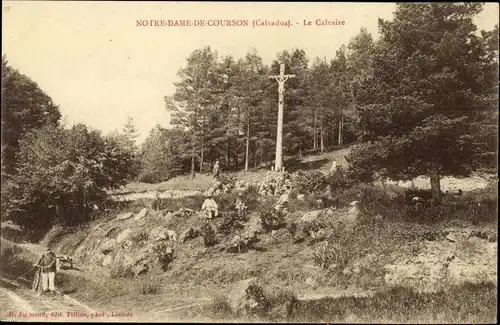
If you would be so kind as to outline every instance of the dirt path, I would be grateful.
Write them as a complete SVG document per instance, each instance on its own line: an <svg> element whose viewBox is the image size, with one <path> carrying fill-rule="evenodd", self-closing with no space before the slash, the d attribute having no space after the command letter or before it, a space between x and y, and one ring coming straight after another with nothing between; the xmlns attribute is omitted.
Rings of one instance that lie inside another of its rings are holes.
<svg viewBox="0 0 500 325"><path fill-rule="evenodd" d="M117 321L122 322L167 321L182 320L182 316L187 310L200 307L210 302L210 298L189 299L172 305L152 305L152 310L140 313L134 313L134 306L128 306L125 313L123 306L115 308L121 315L109 309L103 311L96 306L92 307L66 294L39 297L26 286L31 280L23 276L17 279L0 278L0 302L3 307L1 320L24 321L71 321L84 322L88 321L97 322ZM84 278L89 281L94 281L98 278L107 277L107 275L99 269L91 269L87 270L61 270L61 272ZM42 254L45 249L41 245L30 243L23 243L18 246L36 256Z"/></svg>
<svg viewBox="0 0 500 325"><path fill-rule="evenodd" d="M2 320L19 321L30 321L53 322L71 321L75 322L90 321L97 315L96 311L66 295L59 295L59 294L39 296L24 287L3 279L3 284L7 283L10 284L8 289L4 287L0 287L0 300L2 303Z"/></svg>

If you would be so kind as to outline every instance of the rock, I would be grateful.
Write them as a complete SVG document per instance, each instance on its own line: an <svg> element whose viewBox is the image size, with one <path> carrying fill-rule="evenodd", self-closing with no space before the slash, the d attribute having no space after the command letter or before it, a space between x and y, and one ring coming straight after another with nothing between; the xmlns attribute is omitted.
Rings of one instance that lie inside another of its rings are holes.
<svg viewBox="0 0 500 325"><path fill-rule="evenodd" d="M115 219L118 220L125 220L131 218L133 215L133 213L127 212L129 213L125 213L120 215Z"/></svg>
<svg viewBox="0 0 500 325"><path fill-rule="evenodd" d="M233 285L233 287L228 296L229 304L233 312L244 311L248 308L254 308L256 303L258 304L257 299L248 295L247 289L252 286L261 287L260 279L256 278L257 277L239 281ZM255 291L260 291L259 289Z"/></svg>
<svg viewBox="0 0 500 325"><path fill-rule="evenodd" d="M304 201L305 199L305 195L303 194L298 194L297 197L298 200Z"/></svg>
<svg viewBox="0 0 500 325"><path fill-rule="evenodd" d="M143 208L134 218L135 221L137 221L141 219L146 216L148 212L147 208Z"/></svg>
<svg viewBox="0 0 500 325"><path fill-rule="evenodd" d="M174 242L177 241L177 237L176 232L172 230L168 230L167 233L167 235L169 240Z"/></svg>
<svg viewBox="0 0 500 325"><path fill-rule="evenodd" d="M105 234L104 235L104 236L109 238L114 237L115 237L120 230L120 228L116 226L114 226L107 230Z"/></svg>
<svg viewBox="0 0 500 325"><path fill-rule="evenodd" d="M155 241L165 240L167 238L167 234L165 229L161 228L155 228L151 231L150 235L151 239Z"/></svg>
<svg viewBox="0 0 500 325"><path fill-rule="evenodd" d="M130 250L130 249L132 246L132 241L130 240L124 240L121 246L122 246L122 248L126 250Z"/></svg>
<svg viewBox="0 0 500 325"><path fill-rule="evenodd" d="M100 250L103 254L107 254L113 250L115 248L116 244L116 240L114 239L106 239L100 246Z"/></svg>
<svg viewBox="0 0 500 325"><path fill-rule="evenodd" d="M305 281L305 283L306 285L314 287L317 283L318 282L311 277L308 277Z"/></svg>
<svg viewBox="0 0 500 325"><path fill-rule="evenodd" d="M171 221L171 220L174 215L173 213L169 211L168 213L167 211L167 213L163 215L163 219L167 222Z"/></svg>
<svg viewBox="0 0 500 325"><path fill-rule="evenodd" d="M345 219L345 221L353 223L356 222L360 214L360 210L358 206L356 205L353 206L353 207L349 209ZM356 202L358 201L353 201Z"/></svg>
<svg viewBox="0 0 500 325"><path fill-rule="evenodd" d="M447 234L445 238L451 242L455 242L457 241L457 237L454 233L451 233Z"/></svg>
<svg viewBox="0 0 500 325"><path fill-rule="evenodd" d="M186 242L188 239L192 239L197 237L199 235L199 231L198 231L194 228L191 227L182 232L179 238L179 241L182 243Z"/></svg>
<svg viewBox="0 0 500 325"><path fill-rule="evenodd" d="M149 262L141 260L134 265L133 270L133 271L136 276L149 272L150 268Z"/></svg>
<svg viewBox="0 0 500 325"><path fill-rule="evenodd" d="M113 263L113 256L110 254L109 254L103 259L102 264L102 266L107 266Z"/></svg>
<svg viewBox="0 0 500 325"><path fill-rule="evenodd" d="M318 216L320 216L323 211L324 210L313 210L315 211L310 211L306 213L301 217L301 221L312 221L318 218Z"/></svg>
<svg viewBox="0 0 500 325"><path fill-rule="evenodd" d="M120 243L126 239L133 231L129 228L128 228L124 230L116 237L116 242L119 243Z"/></svg>
<svg viewBox="0 0 500 325"><path fill-rule="evenodd" d="M127 255L125 255L123 256L123 260L122 262L124 266L134 265L132 264L134 264L134 260L131 256Z"/></svg>

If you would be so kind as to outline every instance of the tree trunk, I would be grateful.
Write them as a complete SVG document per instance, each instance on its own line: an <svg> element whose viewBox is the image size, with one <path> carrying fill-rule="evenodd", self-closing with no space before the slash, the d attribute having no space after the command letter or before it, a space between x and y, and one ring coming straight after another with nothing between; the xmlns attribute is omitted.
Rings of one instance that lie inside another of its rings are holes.
<svg viewBox="0 0 500 325"><path fill-rule="evenodd" d="M430 178L431 190L433 202L435 204L439 204L442 202L442 198L440 186L440 177L439 172L437 167L432 167L430 171Z"/></svg>
<svg viewBox="0 0 500 325"><path fill-rule="evenodd" d="M317 138L316 121L316 115L314 112L313 127L313 150L315 151L317 148Z"/></svg>
<svg viewBox="0 0 500 325"><path fill-rule="evenodd" d="M204 152L204 139L202 136L200 155L200 174L204 173L203 172L203 168Z"/></svg>
<svg viewBox="0 0 500 325"><path fill-rule="evenodd" d="M315 129L314 128L313 137L313 149L315 152L316 148L316 142L317 144L316 138L317 134Z"/></svg>
<svg viewBox="0 0 500 325"><path fill-rule="evenodd" d="M335 119L332 124L332 137L331 142L332 140L332 146L335 146L335 139L336 135L335 128Z"/></svg>
<svg viewBox="0 0 500 325"><path fill-rule="evenodd" d="M193 178L194 180L195 174L195 154L194 150L193 150L191 162L191 178Z"/></svg>
<svg viewBox="0 0 500 325"><path fill-rule="evenodd" d="M248 120L247 123L247 127L246 144L245 161L245 171L248 171L249 161L249 155L250 137L250 124Z"/></svg>
<svg viewBox="0 0 500 325"><path fill-rule="evenodd" d="M196 152L194 136L193 134L192 143L192 151L191 168L191 178L193 178L194 180L195 174L195 158Z"/></svg>
<svg viewBox="0 0 500 325"><path fill-rule="evenodd" d="M343 137L344 123L344 119L342 114L341 119L341 145L343 145Z"/></svg>
<svg viewBox="0 0 500 325"><path fill-rule="evenodd" d="M322 123L321 122L320 129L320 149L322 154L324 151L324 128Z"/></svg>
<svg viewBox="0 0 500 325"><path fill-rule="evenodd" d="M342 121L343 120L339 119L338 126L339 126L338 135L338 145L340 146L342 143L342 136L341 138L342 132Z"/></svg>

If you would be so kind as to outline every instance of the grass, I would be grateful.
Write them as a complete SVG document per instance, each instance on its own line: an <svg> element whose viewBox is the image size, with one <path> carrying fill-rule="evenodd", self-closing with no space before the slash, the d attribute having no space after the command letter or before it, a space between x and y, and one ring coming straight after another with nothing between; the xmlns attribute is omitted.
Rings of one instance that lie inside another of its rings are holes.
<svg viewBox="0 0 500 325"><path fill-rule="evenodd" d="M496 241L496 202L498 194L496 187L490 187L474 192L465 192L462 197L446 196L443 206L426 209L417 214L411 213L404 204L402 188L392 185L380 186L360 184L334 193L339 199L341 214L347 211L350 202L360 199L364 213L358 226L351 230L338 229L331 217L323 216L309 226L328 229L324 239L329 238L341 248L343 261L339 267L332 269L322 269L314 263L314 254L323 244L308 237L297 243L290 236L280 240L270 240L270 234L259 234L258 249L239 254L226 253L222 248L232 233L225 237L218 233L221 242L212 247L204 247L203 238L199 237L177 246L175 250L175 259L167 271L149 276L130 279L119 270L113 271L118 275L110 278L92 270L87 275L63 272L57 277L58 285L82 301L90 302L101 308L125 308L133 304L135 313L144 313L178 305L183 301L191 301L204 296L219 296L204 312L214 319L239 319L230 310L225 294L234 282L252 277L260 277L264 285L288 292L268 296L275 307L263 318L267 321L282 321L285 314L289 314L288 321L303 322L411 322L490 322L496 318L496 297L491 296L497 286L489 284L453 286L439 292L430 294L417 293L407 288L397 288L366 298L341 298L297 302L292 312L287 312L287 301L292 301L293 292L300 293L315 291L332 292L352 285L366 290L385 288L382 266L391 262L391 254L395 252L409 256L414 253L408 249L414 243L439 238L447 227L472 228L478 237ZM112 220L121 212L136 212L149 204L151 200L139 200L132 202L120 202L110 203L102 218L89 224L85 233L77 229L73 233L62 235L55 232L45 240L57 243L61 250L70 253L86 238L88 230L98 224L106 224L103 231L116 224L133 228L136 240L143 241L151 228L160 226L175 230L178 234L189 227L202 226L196 217L175 217L168 220L156 217L156 212L151 211L141 222ZM194 181L181 177L159 184L146 184L143 190L154 188L181 188L188 183L192 190L202 188L212 180L211 175L200 175ZM174 211L184 207L199 211L204 198L200 196L159 199L161 209ZM316 202L318 195L309 195L303 200L292 199L290 203L291 214L285 221L289 225L300 218L304 212L319 208ZM260 209L270 208L276 197L259 197L255 191L248 191L243 198L252 213L259 213ZM236 194L225 194L217 199L222 214L231 211L236 200ZM344 267L361 260L365 261L365 267L355 276L342 274ZM267 171L237 173L238 179L252 181ZM301 163L321 164L326 171L329 167L320 156L303 159ZM20 274L32 265L20 260L13 274ZM16 256L16 248L2 248L2 265L6 256ZM465 243L462 250L474 254L478 248ZM489 202L480 212L471 208L478 202ZM197 311L189 311L188 317L198 317ZM286 234L288 227L280 230Z"/></svg>
<svg viewBox="0 0 500 325"><path fill-rule="evenodd" d="M404 287L395 287L368 297L351 297L325 298L313 300L297 300L294 294L288 291L278 291L267 295L267 312L250 316L256 321L273 322L330 323L350 323L354 322L367 323L495 323L497 312L497 286L492 283L467 283L457 286L451 286L445 290L433 293L420 293ZM226 297L219 296L200 312L214 319L233 319L238 316L230 308Z"/></svg>
<svg viewBox="0 0 500 325"><path fill-rule="evenodd" d="M483 323L496 322L497 288L495 284L491 283L471 284L467 283L459 286L452 286L447 290L434 293L418 293L410 289L400 287L391 289L385 292L375 294L373 297L363 298L348 297L334 299L328 298L312 301L301 301L294 313L293 321L308 322L347 322L351 321L380 323L387 322L419 323L423 322L466 323Z"/></svg>
<svg viewBox="0 0 500 325"><path fill-rule="evenodd" d="M207 189L213 180L213 176L208 172L203 174L196 174L193 180L190 175L178 176L164 182L153 184L138 182L132 182L123 187L119 192L138 192L174 190L185 190L194 191ZM340 149L322 154L316 154L301 158L294 156L285 157L284 165L287 170L308 169L318 169L323 172L328 173L333 159L336 159L338 165L346 165L345 156L349 151L348 147ZM256 180L262 179L268 171L259 167L247 171L229 172L243 182L252 183Z"/></svg>

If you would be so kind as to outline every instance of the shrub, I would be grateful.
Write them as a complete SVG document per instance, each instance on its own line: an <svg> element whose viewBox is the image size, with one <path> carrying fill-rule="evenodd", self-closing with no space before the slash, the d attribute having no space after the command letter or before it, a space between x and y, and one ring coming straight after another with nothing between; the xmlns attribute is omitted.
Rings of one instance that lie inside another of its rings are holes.
<svg viewBox="0 0 500 325"><path fill-rule="evenodd" d="M345 188L351 184L351 180L348 178L348 174L346 169L344 169L344 167L340 165L337 168L334 172L329 173L327 177L326 178L326 182L330 185L333 190Z"/></svg>
<svg viewBox="0 0 500 325"><path fill-rule="evenodd" d="M135 243L140 243L148 240L149 238L149 233L146 231L142 231L140 232L135 234L131 237L132 241L137 242Z"/></svg>
<svg viewBox="0 0 500 325"><path fill-rule="evenodd" d="M319 266L323 269L325 269L332 265L336 264L340 266L345 265L347 261L345 259L341 249L338 245L327 244L325 243L315 250L313 257L315 264Z"/></svg>
<svg viewBox="0 0 500 325"><path fill-rule="evenodd" d="M322 172L316 171L305 171L299 170L293 178L293 182L296 189L301 193L312 193L324 190L324 189L327 184L327 180L325 176Z"/></svg>
<svg viewBox="0 0 500 325"><path fill-rule="evenodd" d="M155 253L156 253L158 257L158 261L160 264L163 271L166 271L171 262L173 261L174 257L174 252L172 246L170 246L169 242L165 241L161 241L155 248Z"/></svg>
<svg viewBox="0 0 500 325"><path fill-rule="evenodd" d="M248 216L244 213L239 213L231 211L231 212L225 214L221 220L218 226L218 231L223 234L226 235L237 233L239 234L244 227L244 223L248 220Z"/></svg>
<svg viewBox="0 0 500 325"><path fill-rule="evenodd" d="M132 269L132 266L116 265L115 265L111 268L110 273L110 277L113 278L131 278L135 276L135 275Z"/></svg>
<svg viewBox="0 0 500 325"><path fill-rule="evenodd" d="M208 247L215 245L217 242L216 233L214 229L210 223L209 222L205 222L201 228L201 230L205 246Z"/></svg>
<svg viewBox="0 0 500 325"><path fill-rule="evenodd" d="M279 290L278 292L271 295L269 299L272 306L268 313L268 318L273 321L281 321L289 319L295 311L298 305L298 300L296 296L292 291L288 290Z"/></svg>
<svg viewBox="0 0 500 325"><path fill-rule="evenodd" d="M265 209L260 211L260 217L262 225L264 231L268 232L279 229L285 226L285 216L279 211L277 211L273 209Z"/></svg>
<svg viewBox="0 0 500 325"><path fill-rule="evenodd" d="M152 277L147 277L149 278L142 279L139 281L138 290L139 288L139 293L145 295L159 294L161 292L159 282Z"/></svg>
<svg viewBox="0 0 500 325"><path fill-rule="evenodd" d="M221 295L217 295L209 306L210 313L215 316L232 316L232 310L229 304L227 297Z"/></svg>
<svg viewBox="0 0 500 325"><path fill-rule="evenodd" d="M245 306L245 312L249 315L254 315L264 317L270 309L271 305L270 300L266 294L261 286L255 283L251 283L246 290L246 297L247 303Z"/></svg>

